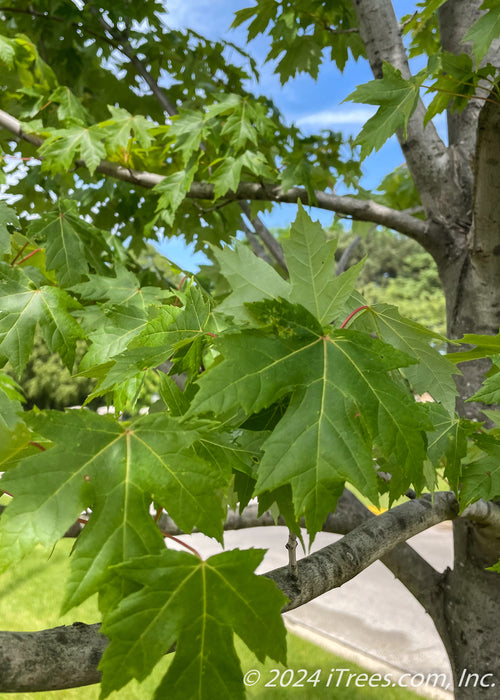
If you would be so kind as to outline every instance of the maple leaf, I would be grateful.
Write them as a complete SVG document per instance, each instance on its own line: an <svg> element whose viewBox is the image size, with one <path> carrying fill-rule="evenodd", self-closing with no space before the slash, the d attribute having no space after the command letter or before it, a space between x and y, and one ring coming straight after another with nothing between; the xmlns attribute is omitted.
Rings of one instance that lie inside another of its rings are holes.
<svg viewBox="0 0 500 700"><path fill-rule="evenodd" d="M191 286L185 296L187 305L183 309L173 306L165 306L159 309L157 313L130 342L128 349L115 359L115 366L112 366L110 373L98 387L100 393L105 389L109 389L122 378L130 378L146 368L157 366L170 358L176 365L176 370L180 373L186 370L189 379L198 374L202 363L202 355L207 339L207 334L211 319L209 301L197 287ZM92 376L90 368L86 373Z"/></svg>
<svg viewBox="0 0 500 700"><path fill-rule="evenodd" d="M500 400L500 355L493 355L491 358L492 366L486 375L486 377L480 389L471 397L466 401L480 401L487 404L497 404Z"/></svg>
<svg viewBox="0 0 500 700"><path fill-rule="evenodd" d="M221 250L214 248L214 254L220 266L221 272L230 284L233 291L218 307L218 311L241 320L247 320L251 319L244 305L247 302L257 301L266 298L288 297L290 285L269 265L252 253L248 247L239 242L235 242L234 248L226 247Z"/></svg>
<svg viewBox="0 0 500 700"><path fill-rule="evenodd" d="M71 291L76 293L80 299L85 300L107 301L113 304L125 304L132 303L146 310L149 306L157 304L161 301L176 296L171 290L165 290L158 287L148 286L142 287L136 275L121 265L117 264L113 267L114 277L104 276L94 274L90 275L88 280L72 286Z"/></svg>
<svg viewBox="0 0 500 700"><path fill-rule="evenodd" d="M206 328L210 315L210 304L208 300L198 287L191 286L186 293L186 303L185 308L181 310L174 306L166 306L160 309L157 316L151 320L134 340L130 347L139 347L139 346L168 348L172 351L192 342L206 333Z"/></svg>
<svg viewBox="0 0 500 700"><path fill-rule="evenodd" d="M113 357L123 352L128 346L134 337L138 335L146 326L149 320L148 311L143 305L125 302L121 304L112 304L101 309L86 310L83 319L83 324L88 332L88 338L93 342L80 364L80 371L88 375L90 370L109 361Z"/></svg>
<svg viewBox="0 0 500 700"><path fill-rule="evenodd" d="M462 461L467 456L468 446L467 437L477 430L477 423L465 420L455 416L450 416L449 412L441 405L429 403L427 407L434 429L428 433L428 456L435 467L439 466L442 459L446 460L444 475L453 490L458 493Z"/></svg>
<svg viewBox="0 0 500 700"><path fill-rule="evenodd" d="M147 416L127 424L83 410L67 412L48 411L29 417L29 426L54 443L54 447L24 460L2 477L2 486L15 496L0 521L0 560L4 568L31 551L36 544L52 546L86 507L92 507L91 518L79 537L72 560L65 609L77 604L100 588L109 578L109 566L135 556L160 551L163 546L161 535L149 513L151 501L159 502L187 533L195 526L205 533L220 539L225 512L217 491L229 482L232 472L217 465L208 465L188 448L200 433L163 414Z"/></svg>
<svg viewBox="0 0 500 700"><path fill-rule="evenodd" d="M243 165L241 158L235 158L231 156L226 156L214 171L209 181L214 183L214 199L217 199L231 190L236 191L238 186Z"/></svg>
<svg viewBox="0 0 500 700"><path fill-rule="evenodd" d="M337 330L325 335L317 321L306 309L283 300L246 304L250 311L273 332L253 330L223 336L214 343L224 358L199 379L200 388L187 415L209 412L228 416L242 409L249 415L258 412L286 394L291 394L290 403L284 415L263 447L264 455L259 470L256 492L261 493L291 483L297 516L304 514L311 534L320 530L325 517L332 510L346 479L377 504L377 481L372 452L374 444L391 457L394 474L392 496L405 491L412 481L419 490L422 484L422 464L425 457L425 444L422 432L427 424L420 407L416 405L411 394L389 375L390 371L414 363L414 359L394 348L366 334L350 330Z"/></svg>
<svg viewBox="0 0 500 700"><path fill-rule="evenodd" d="M423 326L401 316L397 308L388 304L380 303L372 306L367 310L365 315L369 318L373 328L377 333L381 340L417 359L419 363L404 368L402 372L408 380L416 393L422 394L427 391L434 400L441 403L452 416L454 414L456 397L458 393L453 376L460 373L452 362L441 354L431 345L431 341L438 340L445 342L446 338L427 329ZM352 326L356 327L356 320Z"/></svg>
<svg viewBox="0 0 500 700"><path fill-rule="evenodd" d="M125 109L108 104L108 109L111 115L111 119L99 123L103 138L105 137L108 150L112 153L118 149L127 150L130 144L131 138L134 138L143 149L148 150L151 145L153 140L150 131L155 125L150 121L141 115L133 116Z"/></svg>
<svg viewBox="0 0 500 700"><path fill-rule="evenodd" d="M79 155L83 160L92 175L100 163L106 156L106 150L97 126L87 127L76 125L71 127L62 129L46 129L47 137L38 151L43 158L41 169L53 174L70 169L73 163Z"/></svg>
<svg viewBox="0 0 500 700"><path fill-rule="evenodd" d="M483 453L477 458L472 457L464 466L461 479L460 498L461 507L464 508L468 505L482 498L487 501L496 499L500 497L500 445L496 436L492 434L476 434L472 439Z"/></svg>
<svg viewBox="0 0 500 700"><path fill-rule="evenodd" d="M345 306L352 293L354 285L364 261L353 266L335 278L335 253L337 245L335 240L327 241L320 221L312 222L299 202L297 217L291 227L290 237L282 243L289 271L291 287L289 300L295 303L299 303L306 308L323 324L331 322Z"/></svg>
<svg viewBox="0 0 500 700"><path fill-rule="evenodd" d="M155 698L169 697L173 700L223 698L230 700L245 697L240 665L233 644L233 634L237 634L262 662L268 656L279 662L285 662L285 632L280 613L286 599L271 581L252 573L262 560L264 551L252 549L247 551L234 550L215 555L204 561L188 553L166 550L155 556L143 556L113 568L116 573L142 586L140 590L126 597L104 620L103 631L111 640L101 662L103 673L102 687L103 697L120 688L133 678L145 679L166 651L176 642L175 656L156 693Z"/></svg>
<svg viewBox="0 0 500 700"><path fill-rule="evenodd" d="M464 41L473 43L474 47L474 53L477 63L488 53L491 46L492 41L498 38L500 31L500 2L497 0L484 0L481 6L481 11L486 11L469 28L464 37Z"/></svg>
<svg viewBox="0 0 500 700"><path fill-rule="evenodd" d="M77 124L81 126L86 125L90 122L90 116L88 112L68 87L60 85L50 96L50 101L58 104L57 113L58 119L69 124Z"/></svg>
<svg viewBox="0 0 500 700"><path fill-rule="evenodd" d="M403 129L405 139L408 121L418 105L420 85L423 79L423 73L406 80L402 77L401 72L388 63L383 62L383 78L374 80L359 86L344 100L368 104L379 105L377 112L366 122L356 140L361 146L361 157L364 158L370 154L373 149L378 150L399 128Z"/></svg>
<svg viewBox="0 0 500 700"><path fill-rule="evenodd" d="M156 210L157 212L161 212L161 216L167 225L172 226L177 209L181 206L190 188L196 173L196 164L167 176L158 184L152 190L160 194Z"/></svg>
<svg viewBox="0 0 500 700"><path fill-rule="evenodd" d="M26 233L45 246L46 264L48 270L54 270L58 283L62 286L70 286L79 282L88 271L90 262L99 269L102 265L102 261L96 265L96 259L93 248L98 240L101 244L101 251L105 245L100 231L80 218L75 207L75 203L69 200L58 201L58 209L42 214L39 218L31 222Z"/></svg>
<svg viewBox="0 0 500 700"><path fill-rule="evenodd" d="M63 290L47 285L37 287L27 275L25 270L0 262L0 362L9 361L17 374L21 374L28 361L33 346L35 327L39 323L45 341L52 352L58 352L66 366L71 370L73 366L77 339L83 337L83 332L76 320L70 315L70 311L79 308L79 304Z"/></svg>
<svg viewBox="0 0 500 700"><path fill-rule="evenodd" d="M172 118L172 123L168 131L168 136L175 139L175 144L174 148L182 154L183 162L186 165L191 157L199 148L202 138L205 125L205 117L198 112L190 110L181 110L180 113Z"/></svg>

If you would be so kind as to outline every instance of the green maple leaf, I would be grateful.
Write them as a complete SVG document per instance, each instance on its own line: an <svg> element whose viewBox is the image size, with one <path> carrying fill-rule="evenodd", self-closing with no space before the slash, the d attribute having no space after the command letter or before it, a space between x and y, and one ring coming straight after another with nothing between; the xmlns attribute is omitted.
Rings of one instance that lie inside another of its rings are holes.
<svg viewBox="0 0 500 700"><path fill-rule="evenodd" d="M103 698L133 678L145 679L166 651L176 642L176 655L154 696L159 699L167 696L173 700L182 700L186 698L234 700L245 696L240 665L233 644L233 634L237 634L262 662L268 656L278 661L285 662L285 634L280 611L286 599L272 582L252 573L262 560L264 551L251 549L245 551L235 550L221 553L203 561L188 553L165 550L158 555L141 557L114 568L116 573L142 586L141 590L125 598L104 620L103 631L111 640L101 662Z"/></svg>
<svg viewBox="0 0 500 700"><path fill-rule="evenodd" d="M244 8L235 12L235 18L230 28L236 28L248 20L254 18L247 30L248 36L248 40L255 38L260 33L264 32L271 20L276 16L277 10L277 6L275 0L258 0L255 6Z"/></svg>
<svg viewBox="0 0 500 700"><path fill-rule="evenodd" d="M437 114L450 107L454 111L462 110L467 106L476 93L477 85L481 76L474 72L472 58L464 53L457 55L447 52L443 52L429 61L429 67L437 77L436 81L428 88L427 93L436 93L427 109L424 119L424 127Z"/></svg>
<svg viewBox="0 0 500 700"><path fill-rule="evenodd" d="M148 150L152 143L153 139L150 132L154 125L153 123L141 115L133 116L125 109L108 104L108 109L111 115L111 119L100 123L99 127L103 133L102 134L106 139L106 143L108 148L111 153L119 149L128 150L132 136L144 150Z"/></svg>
<svg viewBox="0 0 500 700"><path fill-rule="evenodd" d="M171 126L168 131L168 136L175 139L175 150L181 152L185 166L193 154L199 150L200 144L205 126L205 116L201 113L189 110L181 110L181 112L173 117Z"/></svg>
<svg viewBox="0 0 500 700"><path fill-rule="evenodd" d="M109 307L98 309L96 314L86 311L86 316L83 320L85 325L96 330L89 330L88 336L92 343L91 347L80 363L80 371L88 374L91 368L103 364L126 349L132 340L136 336L146 327L149 320L148 312L142 304L124 302L120 304L113 304Z"/></svg>
<svg viewBox="0 0 500 700"><path fill-rule="evenodd" d="M361 157L363 158L369 155L373 149L378 150L399 128L403 129L404 138L406 138L408 121L418 105L420 85L423 79L420 74L407 80L402 77L401 72L389 64L384 62L383 67L383 78L371 81L360 86L343 101L348 100L359 103L379 105L377 112L366 123L355 141L361 145Z"/></svg>
<svg viewBox="0 0 500 700"><path fill-rule="evenodd" d="M495 404L500 402L500 355L494 355L491 359L493 366L489 371L480 389L466 401L481 401L487 404Z"/></svg>
<svg viewBox="0 0 500 700"><path fill-rule="evenodd" d="M259 116L247 100L242 100L236 107L232 114L227 118L222 129L221 134L230 140L233 146L238 149L246 147L248 140L256 146L258 142L258 133L255 127L255 119Z"/></svg>
<svg viewBox="0 0 500 700"><path fill-rule="evenodd" d="M92 517L79 537L73 559L65 607L69 608L98 590L109 578L108 566L135 556L160 551L163 545L161 535L149 513L149 506L153 500L163 506L182 529L188 532L196 525L200 530L220 539L225 515L217 490L227 484L231 474L229 470L206 464L189 447L199 434L162 413L141 418L129 425L83 410L65 413L49 411L30 417L29 425L54 443L54 447L24 460L2 478L2 486L15 496L2 517L0 525L0 559L3 567L29 553L36 544L52 546L86 507L92 506Z"/></svg>
<svg viewBox="0 0 500 700"><path fill-rule="evenodd" d="M438 404L428 404L427 406L434 429L428 433L428 456L435 467L439 466L441 460L445 458L445 470L444 475L453 490L457 493L460 479L462 460L466 457L468 449L467 437L477 430L477 424L471 421L467 421L456 416L451 416L444 407Z"/></svg>
<svg viewBox="0 0 500 700"><path fill-rule="evenodd" d="M327 241L320 222L312 222L299 202L297 217L291 228L289 239L284 241L283 246L289 271L291 287L289 298L293 303L299 303L306 308L323 324L331 322L344 308L353 291L354 285L364 261L353 266L339 276L335 278L335 253L337 245L335 240Z"/></svg>
<svg viewBox="0 0 500 700"><path fill-rule="evenodd" d="M210 304L199 288L191 286L186 293L186 307L181 310L173 306L166 306L160 309L157 316L151 320L140 334L135 339L131 347L145 346L150 347L162 347L173 352L173 350L188 344L201 337L206 333L206 329L210 316Z"/></svg>
<svg viewBox="0 0 500 700"><path fill-rule="evenodd" d="M172 291L150 286L141 287L139 280L132 272L120 265L114 265L115 277L96 275L91 275L88 280L72 286L71 291L77 293L82 300L108 301L113 304L124 304L133 303L145 310L151 305L159 304L162 300L176 296Z"/></svg>
<svg viewBox="0 0 500 700"><path fill-rule="evenodd" d="M58 283L62 286L70 286L79 282L83 275L87 273L89 268L86 253L85 243L88 236L88 224L82 221L75 211L74 203L61 201L57 210L43 214L40 218L31 222L26 233L45 246L46 264L48 270L54 270Z"/></svg>
<svg viewBox="0 0 500 700"><path fill-rule="evenodd" d="M500 444L497 437L493 434L478 434L473 437L474 442L483 452L481 456L464 465L461 480L460 501L462 508L482 498L489 501L500 497Z"/></svg>
<svg viewBox="0 0 500 700"><path fill-rule="evenodd" d="M95 388L85 401L84 406L97 397L102 396L112 391L114 392L113 406L119 411L133 408L139 396L139 392L149 373L170 358L171 349L141 347L132 349L115 356L107 362L91 367L80 372L80 376L87 376L97 378L98 382ZM156 382L156 372L154 378Z"/></svg>
<svg viewBox="0 0 500 700"><path fill-rule="evenodd" d="M52 352L58 352L66 366L71 370L73 366L77 339L83 337L82 329L69 312L79 308L79 304L61 289L47 285L37 288L23 270L17 267L12 268L6 263L0 263L0 362L9 361L19 376L28 362L33 346L35 327L39 323L45 341Z"/></svg>
<svg viewBox="0 0 500 700"><path fill-rule="evenodd" d="M459 372L451 361L440 354L431 344L432 340L447 341L444 337L427 329L423 326L401 316L396 307L382 303L373 305L366 313L381 340L417 359L419 363L405 368L402 371L416 392L420 394L428 392L434 400L441 403L452 416L455 412L455 399L458 393L453 376Z"/></svg>
<svg viewBox="0 0 500 700"><path fill-rule="evenodd" d="M214 199L218 199L229 191L236 191L239 183L243 163L241 158L235 158L231 156L226 156L214 171L209 181L214 184Z"/></svg>
<svg viewBox="0 0 500 700"><path fill-rule="evenodd" d="M236 242L233 249L228 247L221 249L214 249L214 254L220 266L221 273L228 281L233 291L218 307L217 311L242 320L247 320L251 318L244 306L245 303L267 298L288 297L290 286L272 267L256 256L242 243Z"/></svg>
<svg viewBox="0 0 500 700"><path fill-rule="evenodd" d="M297 73L304 72L317 79L322 58L323 48L313 36L302 35L296 37L290 44L276 67L276 71L280 76L280 81L283 86L289 79L294 77ZM283 53L283 47L279 46L270 51L266 60L276 58Z"/></svg>
<svg viewBox="0 0 500 700"><path fill-rule="evenodd" d="M256 490L258 494L291 483L297 516L305 514L308 530L313 533L320 530L325 517L332 510L346 479L376 503L378 499L376 474L373 462L373 446L390 455L393 472L392 496L405 492L412 481L419 490L422 484L422 464L426 454L422 430L428 425L410 393L389 375L389 371L414 363L413 358L366 334L348 330L340 330L324 335L316 319L305 310L281 300L246 305L265 324L273 317L275 334L271 335L266 331L247 331L220 337L215 344L225 359L206 372L199 381L200 389L188 414L213 412L220 416L236 415L241 408L249 415L260 411L286 394L291 394L290 403L284 415L265 444Z"/></svg>
<svg viewBox="0 0 500 700"><path fill-rule="evenodd" d="M83 159L90 173L93 174L100 163L106 156L106 151L101 134L98 127L86 127L78 125L63 129L46 129L47 137L38 151L43 158L41 169L53 174L70 169L74 161L79 157Z"/></svg>
<svg viewBox="0 0 500 700"><path fill-rule="evenodd" d="M191 166L167 176L158 184L152 189L160 195L156 210L157 212L161 212L161 216L167 225L172 226L177 209L181 206L190 188L197 170L197 163Z"/></svg>
<svg viewBox="0 0 500 700"><path fill-rule="evenodd" d="M70 124L87 125L90 121L90 115L68 87L64 86L59 86L50 96L50 100L58 104L57 115L59 120Z"/></svg>
<svg viewBox="0 0 500 700"><path fill-rule="evenodd" d="M10 224L19 227L19 222L15 210L8 206L3 200L0 204L0 258L6 254L10 254L11 249L10 234L8 226Z"/></svg>
<svg viewBox="0 0 500 700"><path fill-rule="evenodd" d="M141 347L161 349L167 360L172 355L172 360L177 366L177 373L187 372L189 380L198 374L202 363L203 350L207 342L208 329L211 325L210 304L199 288L191 286L186 294L186 307L178 314L176 307L170 307L166 306L160 309L156 317L151 320L140 334L130 344L131 351Z"/></svg>
<svg viewBox="0 0 500 700"><path fill-rule="evenodd" d="M464 42L472 42L474 45L474 53L477 63L489 52L492 41L498 38L500 31L500 4L499 0L485 0L481 6L481 10L487 11L478 18L472 25L466 33L464 37Z"/></svg>

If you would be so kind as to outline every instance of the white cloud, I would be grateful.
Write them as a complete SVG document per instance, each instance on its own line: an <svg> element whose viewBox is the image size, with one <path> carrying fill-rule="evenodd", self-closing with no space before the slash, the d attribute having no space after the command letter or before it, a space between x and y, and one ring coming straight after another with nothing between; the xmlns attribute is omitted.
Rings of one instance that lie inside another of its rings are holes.
<svg viewBox="0 0 500 700"><path fill-rule="evenodd" d="M359 107L350 109L322 110L300 117L294 120L297 126L301 127L320 128L328 128L340 126L350 126L357 127L365 123L375 112L377 108L367 107Z"/></svg>

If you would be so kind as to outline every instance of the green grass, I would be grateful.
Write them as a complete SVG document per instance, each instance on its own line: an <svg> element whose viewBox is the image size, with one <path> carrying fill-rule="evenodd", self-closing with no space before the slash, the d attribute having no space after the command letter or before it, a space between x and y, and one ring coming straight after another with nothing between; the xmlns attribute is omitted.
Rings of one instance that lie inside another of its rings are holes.
<svg viewBox="0 0 500 700"><path fill-rule="evenodd" d="M100 620L95 597L63 616L59 616L72 541L63 539L49 556L41 547L32 556L13 567L0 577L0 630L31 631L79 621L90 623ZM237 647L244 673L254 668L261 673L261 681L248 690L248 697L253 699L294 698L302 700L315 700L332 697L353 700L415 700L415 695L409 691L397 688L356 687L353 680L349 687L335 685L338 675L334 674L329 687L325 686L332 669L349 668L351 673L363 674L363 669L293 635L288 633L288 667L294 671L293 679L289 687L279 687L280 676L277 677L276 687L265 687L277 674L271 671L276 668L284 669L271 660L262 665L237 639ZM99 700L99 686L90 686L85 688L37 693L0 694L1 700ZM171 659L166 656L146 681L141 684L133 682L120 691L109 696L111 700L143 700L153 696L153 691L168 667ZM319 681L316 685L306 680L319 668ZM291 677L290 673L281 676L284 685ZM302 678L303 686L293 687L293 683L300 682ZM307 674L298 671L303 668Z"/></svg>

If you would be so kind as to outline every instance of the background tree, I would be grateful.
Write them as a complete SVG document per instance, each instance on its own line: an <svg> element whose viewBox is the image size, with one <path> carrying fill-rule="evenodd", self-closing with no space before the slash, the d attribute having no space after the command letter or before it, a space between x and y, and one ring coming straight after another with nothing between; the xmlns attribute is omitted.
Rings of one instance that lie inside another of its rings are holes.
<svg viewBox="0 0 500 700"><path fill-rule="evenodd" d="M110 394L118 411L134 407L148 372L160 376L162 401L150 416L123 423L84 411L18 415L21 398L13 381L2 375L2 488L14 497L2 515L0 549L2 567L29 553L38 542L50 547L86 506L93 514L77 540L65 608L99 591L104 631L110 641L102 663L104 694L147 672L175 641L176 656L158 690L158 697L239 697L243 689L231 637L235 631L258 656L284 659L284 635L278 612L301 604L348 579L380 557L431 614L450 657L456 681L465 668L480 679L455 689L460 699L495 694L491 679L500 677L499 619L498 434L455 414L455 365L431 347L437 335L404 319L391 306L369 303L353 290L359 264L335 277L334 246L301 207L284 252L257 215L273 201L308 204L357 220L385 226L415 241L434 258L446 299L447 335L477 348L461 356L459 411L470 418L483 416L469 397L495 404L498 398L498 220L498 2L467 0L425 2L401 25L389 0L291 3L265 0L237 13L236 24L248 23L249 39L268 30L282 83L304 70L314 77L325 59L343 69L349 54L369 61L375 80L354 90L350 99L379 106L345 157L340 135L330 132L308 137L284 125L271 101L248 92L246 79L257 70L252 57L236 48L244 67L226 61L227 42L212 43L192 31L170 31L158 4L92 3L3 3L0 57L5 66L0 126L17 212L2 204L0 223L1 280L0 355L20 375L29 359L37 323L47 344L71 369L78 338L91 343L78 371L98 381L89 399ZM152 501L164 507L177 527L221 538L228 505L245 505L254 492L262 511L276 503L291 532L291 566L257 578L253 573L261 553L229 551L203 562L193 553L168 551L148 509ZM106 642L94 628L77 627L25 637L1 636L0 651L8 659L1 689L16 690L96 682L96 663ZM214 258L226 285L206 291L194 281L180 279L176 289L140 281L134 256L163 231L215 246ZM396 132L411 177L393 177L373 196L359 189L360 160ZM444 519L454 519L455 567L440 575L404 543L410 535ZM388 490L391 500L433 488L440 470L450 485L450 492L409 502L374 519L342 489L349 482L375 503ZM312 537L321 527L347 533L342 541L295 563L292 546L302 521ZM187 377L184 393L157 367L167 360ZM439 136L431 118L444 110L448 117L448 145ZM241 244L216 250L240 229L257 255ZM425 67L412 76L407 55L422 56ZM436 403L422 407L412 398L425 389ZM340 196L330 190L343 184L356 188L355 196ZM42 668L32 661L41 644L46 652ZM494 365L482 389L487 356L493 356ZM434 98L427 108L420 97L426 87Z"/></svg>

